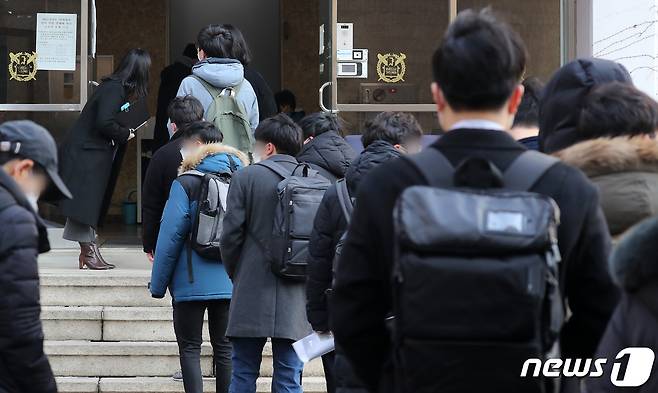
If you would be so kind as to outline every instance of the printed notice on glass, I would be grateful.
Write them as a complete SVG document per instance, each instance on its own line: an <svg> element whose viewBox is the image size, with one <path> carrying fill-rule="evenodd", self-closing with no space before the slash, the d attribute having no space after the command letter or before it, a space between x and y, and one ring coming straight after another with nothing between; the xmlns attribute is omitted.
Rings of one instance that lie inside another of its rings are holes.
<svg viewBox="0 0 658 393"><path fill-rule="evenodd" d="M41 13L37 13L36 43L37 65L37 70L59 70L74 71L76 68L76 44L77 14Z"/></svg>

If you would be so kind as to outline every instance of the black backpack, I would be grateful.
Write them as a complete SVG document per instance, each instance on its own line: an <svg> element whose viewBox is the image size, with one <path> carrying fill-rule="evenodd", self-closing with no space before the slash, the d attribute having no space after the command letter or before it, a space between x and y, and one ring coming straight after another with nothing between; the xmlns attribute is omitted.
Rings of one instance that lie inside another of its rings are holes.
<svg viewBox="0 0 658 393"><path fill-rule="evenodd" d="M314 219L324 194L331 184L330 182L307 164L299 164L293 171L289 171L279 164L271 160L265 160L257 164L270 169L282 178L277 187L278 203L275 212L272 234L267 251L271 261L271 268L273 273L282 278L298 281L305 281L308 262L308 245L313 227Z"/></svg>
<svg viewBox="0 0 658 393"><path fill-rule="evenodd" d="M449 161L436 148L429 148L410 159L430 185L411 186L402 192L394 207L393 330L397 392L427 392L456 393L482 392L487 383L493 392L544 392L543 381L538 378L519 378L521 367L527 358L542 358L555 341L563 322L563 306L558 283L558 265L561 259L557 243L557 228L559 224L559 208L550 197L526 191L556 162L555 158L531 151L522 153L502 175L504 188L475 189L455 187L453 181L455 171Z"/></svg>
<svg viewBox="0 0 658 393"><path fill-rule="evenodd" d="M220 241L223 228L223 221L226 211L228 190L233 172L237 171L237 166L233 158L228 154L230 170L219 173L206 173L195 170L185 171L179 176L193 176L201 179L198 186L190 197L197 201L197 208L193 215L189 236L187 240L187 250L188 278L190 283L194 283L192 260L192 250L205 259L221 262Z"/></svg>

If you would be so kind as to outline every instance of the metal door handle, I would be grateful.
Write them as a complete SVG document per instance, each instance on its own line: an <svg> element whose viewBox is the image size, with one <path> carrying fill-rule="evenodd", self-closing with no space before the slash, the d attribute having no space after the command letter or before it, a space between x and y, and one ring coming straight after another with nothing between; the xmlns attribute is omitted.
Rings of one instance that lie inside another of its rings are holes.
<svg viewBox="0 0 658 393"><path fill-rule="evenodd" d="M329 109L324 105L323 98L323 93L325 88L333 84L331 83L333 82L325 82L319 89L319 105L322 111L325 112L331 113L335 113L335 111L331 109Z"/></svg>

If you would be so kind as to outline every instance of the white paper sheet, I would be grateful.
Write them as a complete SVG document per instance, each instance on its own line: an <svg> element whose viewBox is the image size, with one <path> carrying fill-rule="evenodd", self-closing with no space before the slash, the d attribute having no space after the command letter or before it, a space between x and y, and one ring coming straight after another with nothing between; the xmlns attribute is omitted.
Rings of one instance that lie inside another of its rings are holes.
<svg viewBox="0 0 658 393"><path fill-rule="evenodd" d="M315 332L308 336L294 343L293 342L293 347L298 356L304 363L321 356L334 350L334 338L332 334L319 334Z"/></svg>
<svg viewBox="0 0 658 393"><path fill-rule="evenodd" d="M77 27L77 14L37 13L36 45L37 59L37 70L58 70L75 71L76 67L76 53L77 39L76 35Z"/></svg>

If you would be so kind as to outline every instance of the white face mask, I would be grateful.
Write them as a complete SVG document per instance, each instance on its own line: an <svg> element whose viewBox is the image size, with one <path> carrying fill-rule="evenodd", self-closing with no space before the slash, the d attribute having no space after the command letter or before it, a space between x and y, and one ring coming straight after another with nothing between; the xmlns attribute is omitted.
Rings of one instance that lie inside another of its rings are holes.
<svg viewBox="0 0 658 393"><path fill-rule="evenodd" d="M183 162L189 155L188 151L184 148L181 148L180 151L182 157Z"/></svg>
<svg viewBox="0 0 658 393"><path fill-rule="evenodd" d="M174 128L173 123L169 122L167 124L168 133L170 138L174 135L177 130L175 129Z"/></svg>
<svg viewBox="0 0 658 393"><path fill-rule="evenodd" d="M260 154L256 152L253 152L252 154L253 160L253 164L258 163L263 160Z"/></svg>
<svg viewBox="0 0 658 393"><path fill-rule="evenodd" d="M38 213L38 202L39 196L31 193L27 193L29 194L26 194L26 198L28 201L31 207L33 208L34 212Z"/></svg>

